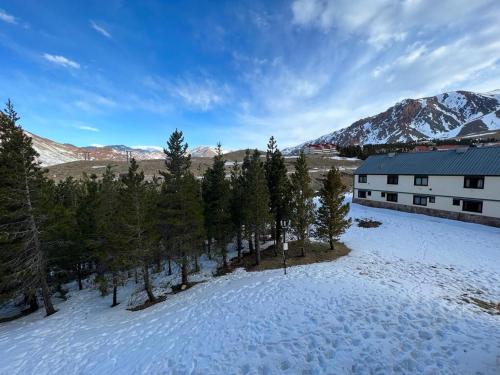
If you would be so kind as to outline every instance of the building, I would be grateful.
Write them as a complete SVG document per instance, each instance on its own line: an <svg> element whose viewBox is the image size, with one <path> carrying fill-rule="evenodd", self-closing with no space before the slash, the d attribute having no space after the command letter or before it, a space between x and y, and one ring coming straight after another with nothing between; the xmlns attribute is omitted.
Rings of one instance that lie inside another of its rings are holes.
<svg viewBox="0 0 500 375"><path fill-rule="evenodd" d="M386 208L490 225L500 227L500 147L467 148L463 147L456 150L377 155L370 156L354 173L353 194L353 202L374 207Z"/></svg>
<svg viewBox="0 0 500 375"><path fill-rule="evenodd" d="M325 143L321 144L309 144L304 147L304 153L307 154L313 154L334 155L338 154L336 145L328 143Z"/></svg>

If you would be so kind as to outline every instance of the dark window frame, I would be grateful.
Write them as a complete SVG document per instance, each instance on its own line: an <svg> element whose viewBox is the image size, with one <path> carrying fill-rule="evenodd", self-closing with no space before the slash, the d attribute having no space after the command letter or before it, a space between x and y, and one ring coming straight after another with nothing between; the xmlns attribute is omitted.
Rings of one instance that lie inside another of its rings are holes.
<svg viewBox="0 0 500 375"><path fill-rule="evenodd" d="M398 185L399 179L399 175L395 174L389 174L391 175L387 175L387 184L394 185Z"/></svg>
<svg viewBox="0 0 500 375"><path fill-rule="evenodd" d="M484 189L485 176L464 176L464 183L463 187L469 189ZM472 186L472 181L475 181L475 186Z"/></svg>
<svg viewBox="0 0 500 375"><path fill-rule="evenodd" d="M385 192L381 192L381 197L385 198L386 197L386 193Z"/></svg>
<svg viewBox="0 0 500 375"><path fill-rule="evenodd" d="M398 193L386 193L386 201L391 202L398 202Z"/></svg>
<svg viewBox="0 0 500 375"><path fill-rule="evenodd" d="M359 190L358 188L358 193L357 198L366 199L367 197L367 191L365 190ZM363 195L365 196L362 196Z"/></svg>
<svg viewBox="0 0 500 375"><path fill-rule="evenodd" d="M428 203L435 203L435 196L429 196L428 199Z"/></svg>
<svg viewBox="0 0 500 375"><path fill-rule="evenodd" d="M460 202L461 200L457 198L453 198L452 205L456 206L460 206Z"/></svg>
<svg viewBox="0 0 500 375"><path fill-rule="evenodd" d="M429 176L427 175L415 175L414 178L414 185L417 186L428 186L428 182ZM420 181L420 183L417 183L418 178ZM425 179L425 183L422 182L424 182L423 180Z"/></svg>
<svg viewBox="0 0 500 375"><path fill-rule="evenodd" d="M367 183L367 176L366 174L360 175L362 174L358 175L358 183Z"/></svg>
<svg viewBox="0 0 500 375"><path fill-rule="evenodd" d="M427 206L428 198L427 196L417 195L413 195L413 204L416 205L423 206Z"/></svg>
<svg viewBox="0 0 500 375"><path fill-rule="evenodd" d="M462 211L468 212L481 213L482 213L483 209L483 201L475 200L468 200L464 199L463 201L462 199ZM478 204L477 209L474 209L470 206L471 204L474 205ZM466 207L467 205L467 209Z"/></svg>

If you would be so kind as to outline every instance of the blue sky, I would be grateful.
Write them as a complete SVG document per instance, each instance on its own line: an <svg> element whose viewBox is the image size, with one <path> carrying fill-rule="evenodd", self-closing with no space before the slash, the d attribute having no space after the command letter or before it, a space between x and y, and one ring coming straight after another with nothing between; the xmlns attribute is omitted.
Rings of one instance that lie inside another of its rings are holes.
<svg viewBox="0 0 500 375"><path fill-rule="evenodd" d="M500 0L461 1L457 0L390 0L202 1L0 1L0 100L12 99L27 130L54 140L78 145L111 144L162 146L174 128L182 129L190 146L222 144L224 148L263 147L273 134L281 147L293 145L346 126L360 118L378 113L402 98L427 96L458 89L486 91L500 88Z"/></svg>

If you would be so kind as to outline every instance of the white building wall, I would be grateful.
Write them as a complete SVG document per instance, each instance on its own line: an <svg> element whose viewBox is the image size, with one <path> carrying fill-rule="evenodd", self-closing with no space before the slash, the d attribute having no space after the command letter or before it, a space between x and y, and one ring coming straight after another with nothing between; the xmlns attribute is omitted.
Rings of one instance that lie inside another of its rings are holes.
<svg viewBox="0 0 500 375"><path fill-rule="evenodd" d="M426 195L435 197L435 203L427 203L427 206L416 206L455 212L465 212L469 214L473 214L500 218L500 176L486 176L484 182L484 189L476 189L464 188L464 176L428 176L428 186L414 186L414 175L398 175L398 185L387 184L387 175L367 175L367 183L358 183L358 175L354 175L354 197L358 197L358 189L371 191L371 195L365 199L386 202L386 197L381 197L381 192L398 192L398 204L403 204L413 206L413 195ZM483 201L483 208L482 213L476 213L462 210L462 203L458 206L453 205L453 198L464 199L477 199Z"/></svg>

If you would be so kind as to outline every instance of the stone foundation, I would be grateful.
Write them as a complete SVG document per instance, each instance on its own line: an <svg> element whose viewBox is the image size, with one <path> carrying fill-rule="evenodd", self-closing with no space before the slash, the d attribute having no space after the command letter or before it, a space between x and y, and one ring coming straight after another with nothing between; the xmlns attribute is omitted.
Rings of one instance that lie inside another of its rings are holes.
<svg viewBox="0 0 500 375"><path fill-rule="evenodd" d="M351 200L355 203L371 207L392 209L394 210L421 214L462 221L469 222L491 226L500 227L500 218L497 218L486 216L470 214L462 212L454 212L434 209L425 207L404 205L396 203L375 201L367 199L354 198Z"/></svg>

